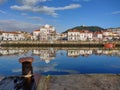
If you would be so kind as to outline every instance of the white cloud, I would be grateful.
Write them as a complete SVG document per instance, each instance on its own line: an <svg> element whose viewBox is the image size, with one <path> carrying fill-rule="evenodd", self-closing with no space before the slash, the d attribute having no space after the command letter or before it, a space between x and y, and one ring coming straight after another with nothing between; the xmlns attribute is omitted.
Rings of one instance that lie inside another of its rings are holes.
<svg viewBox="0 0 120 90"><path fill-rule="evenodd" d="M37 20L42 20L42 18L35 16L31 17L27 17L28 19Z"/></svg>
<svg viewBox="0 0 120 90"><path fill-rule="evenodd" d="M21 13L22 16L27 16L27 13Z"/></svg>
<svg viewBox="0 0 120 90"><path fill-rule="evenodd" d="M15 5L11 6L11 9L22 11L27 11L34 12L43 13L49 15L55 16L59 15L55 12L58 10L64 10L73 9L81 7L81 5L79 4L70 4L70 5L62 7L55 7L41 6L37 6L25 5L21 6Z"/></svg>
<svg viewBox="0 0 120 90"><path fill-rule="evenodd" d="M40 2L45 2L50 0L22 0L22 2L24 5L33 6Z"/></svg>
<svg viewBox="0 0 120 90"><path fill-rule="evenodd" d="M18 21L14 20L0 20L0 29L5 30L12 31L16 30L20 30L30 32L34 30L39 28L40 26L40 24L35 24L23 22Z"/></svg>
<svg viewBox="0 0 120 90"><path fill-rule="evenodd" d="M51 9L56 10L61 10L74 9L82 6L78 4L70 4L70 5L62 7L55 8L51 8Z"/></svg>
<svg viewBox="0 0 120 90"><path fill-rule="evenodd" d="M26 13L21 13L21 15L29 19L33 20L37 20L38 21L43 19L41 17L33 16L28 16L28 14Z"/></svg>
<svg viewBox="0 0 120 90"><path fill-rule="evenodd" d="M6 14L6 12L2 10L0 10L0 13Z"/></svg>
<svg viewBox="0 0 120 90"><path fill-rule="evenodd" d="M5 2L7 0L0 0L0 4Z"/></svg>
<svg viewBox="0 0 120 90"><path fill-rule="evenodd" d="M112 14L120 14L120 11L114 11L116 12L112 12Z"/></svg>

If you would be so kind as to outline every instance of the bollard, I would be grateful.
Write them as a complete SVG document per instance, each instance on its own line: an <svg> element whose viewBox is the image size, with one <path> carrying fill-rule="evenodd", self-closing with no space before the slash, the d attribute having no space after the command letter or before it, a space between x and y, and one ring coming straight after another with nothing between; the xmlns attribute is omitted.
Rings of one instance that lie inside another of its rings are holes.
<svg viewBox="0 0 120 90"><path fill-rule="evenodd" d="M17 90L20 88L23 90L35 90L36 86L35 88L34 76L33 78L33 73L32 62L35 60L31 57L22 57L24 58L20 58L19 61L22 65L22 77L18 78L15 80L14 81L16 89Z"/></svg>

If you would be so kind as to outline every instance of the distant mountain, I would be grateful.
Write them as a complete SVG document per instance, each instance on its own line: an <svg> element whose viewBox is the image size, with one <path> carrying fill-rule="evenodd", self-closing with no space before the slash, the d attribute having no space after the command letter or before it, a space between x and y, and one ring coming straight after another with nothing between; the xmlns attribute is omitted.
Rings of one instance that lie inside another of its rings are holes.
<svg viewBox="0 0 120 90"><path fill-rule="evenodd" d="M106 29L96 26L79 26L75 27L71 29L69 29L62 33L66 33L70 30L75 30L73 29L82 30L88 30L93 32L98 31L104 30Z"/></svg>

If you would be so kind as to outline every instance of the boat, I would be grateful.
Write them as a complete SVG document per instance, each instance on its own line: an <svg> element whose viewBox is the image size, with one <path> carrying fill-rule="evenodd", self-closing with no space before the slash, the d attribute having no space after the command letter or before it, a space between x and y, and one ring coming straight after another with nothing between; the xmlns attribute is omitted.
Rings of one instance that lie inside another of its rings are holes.
<svg viewBox="0 0 120 90"><path fill-rule="evenodd" d="M108 43L104 44L105 49L106 48L110 48L108 49L112 48L115 48L115 44L113 43Z"/></svg>

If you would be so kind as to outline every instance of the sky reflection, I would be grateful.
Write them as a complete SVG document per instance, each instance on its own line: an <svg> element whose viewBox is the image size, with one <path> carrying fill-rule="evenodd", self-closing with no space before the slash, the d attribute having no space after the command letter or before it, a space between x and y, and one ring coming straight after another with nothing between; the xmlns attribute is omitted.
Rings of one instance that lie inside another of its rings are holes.
<svg viewBox="0 0 120 90"><path fill-rule="evenodd" d="M120 52L119 48L110 50L102 48L37 48L27 49L23 48L15 49L17 50L12 49L12 53L10 52L11 50L2 48L0 51L0 71L0 75L8 76L13 75L21 75L22 67L21 68L21 63L19 63L19 58L24 57L33 57L34 59L33 63L32 64L33 68L33 72L36 73L46 75L55 75L72 74L80 74L93 73L91 74L98 73L116 73L116 74L120 73Z"/></svg>

